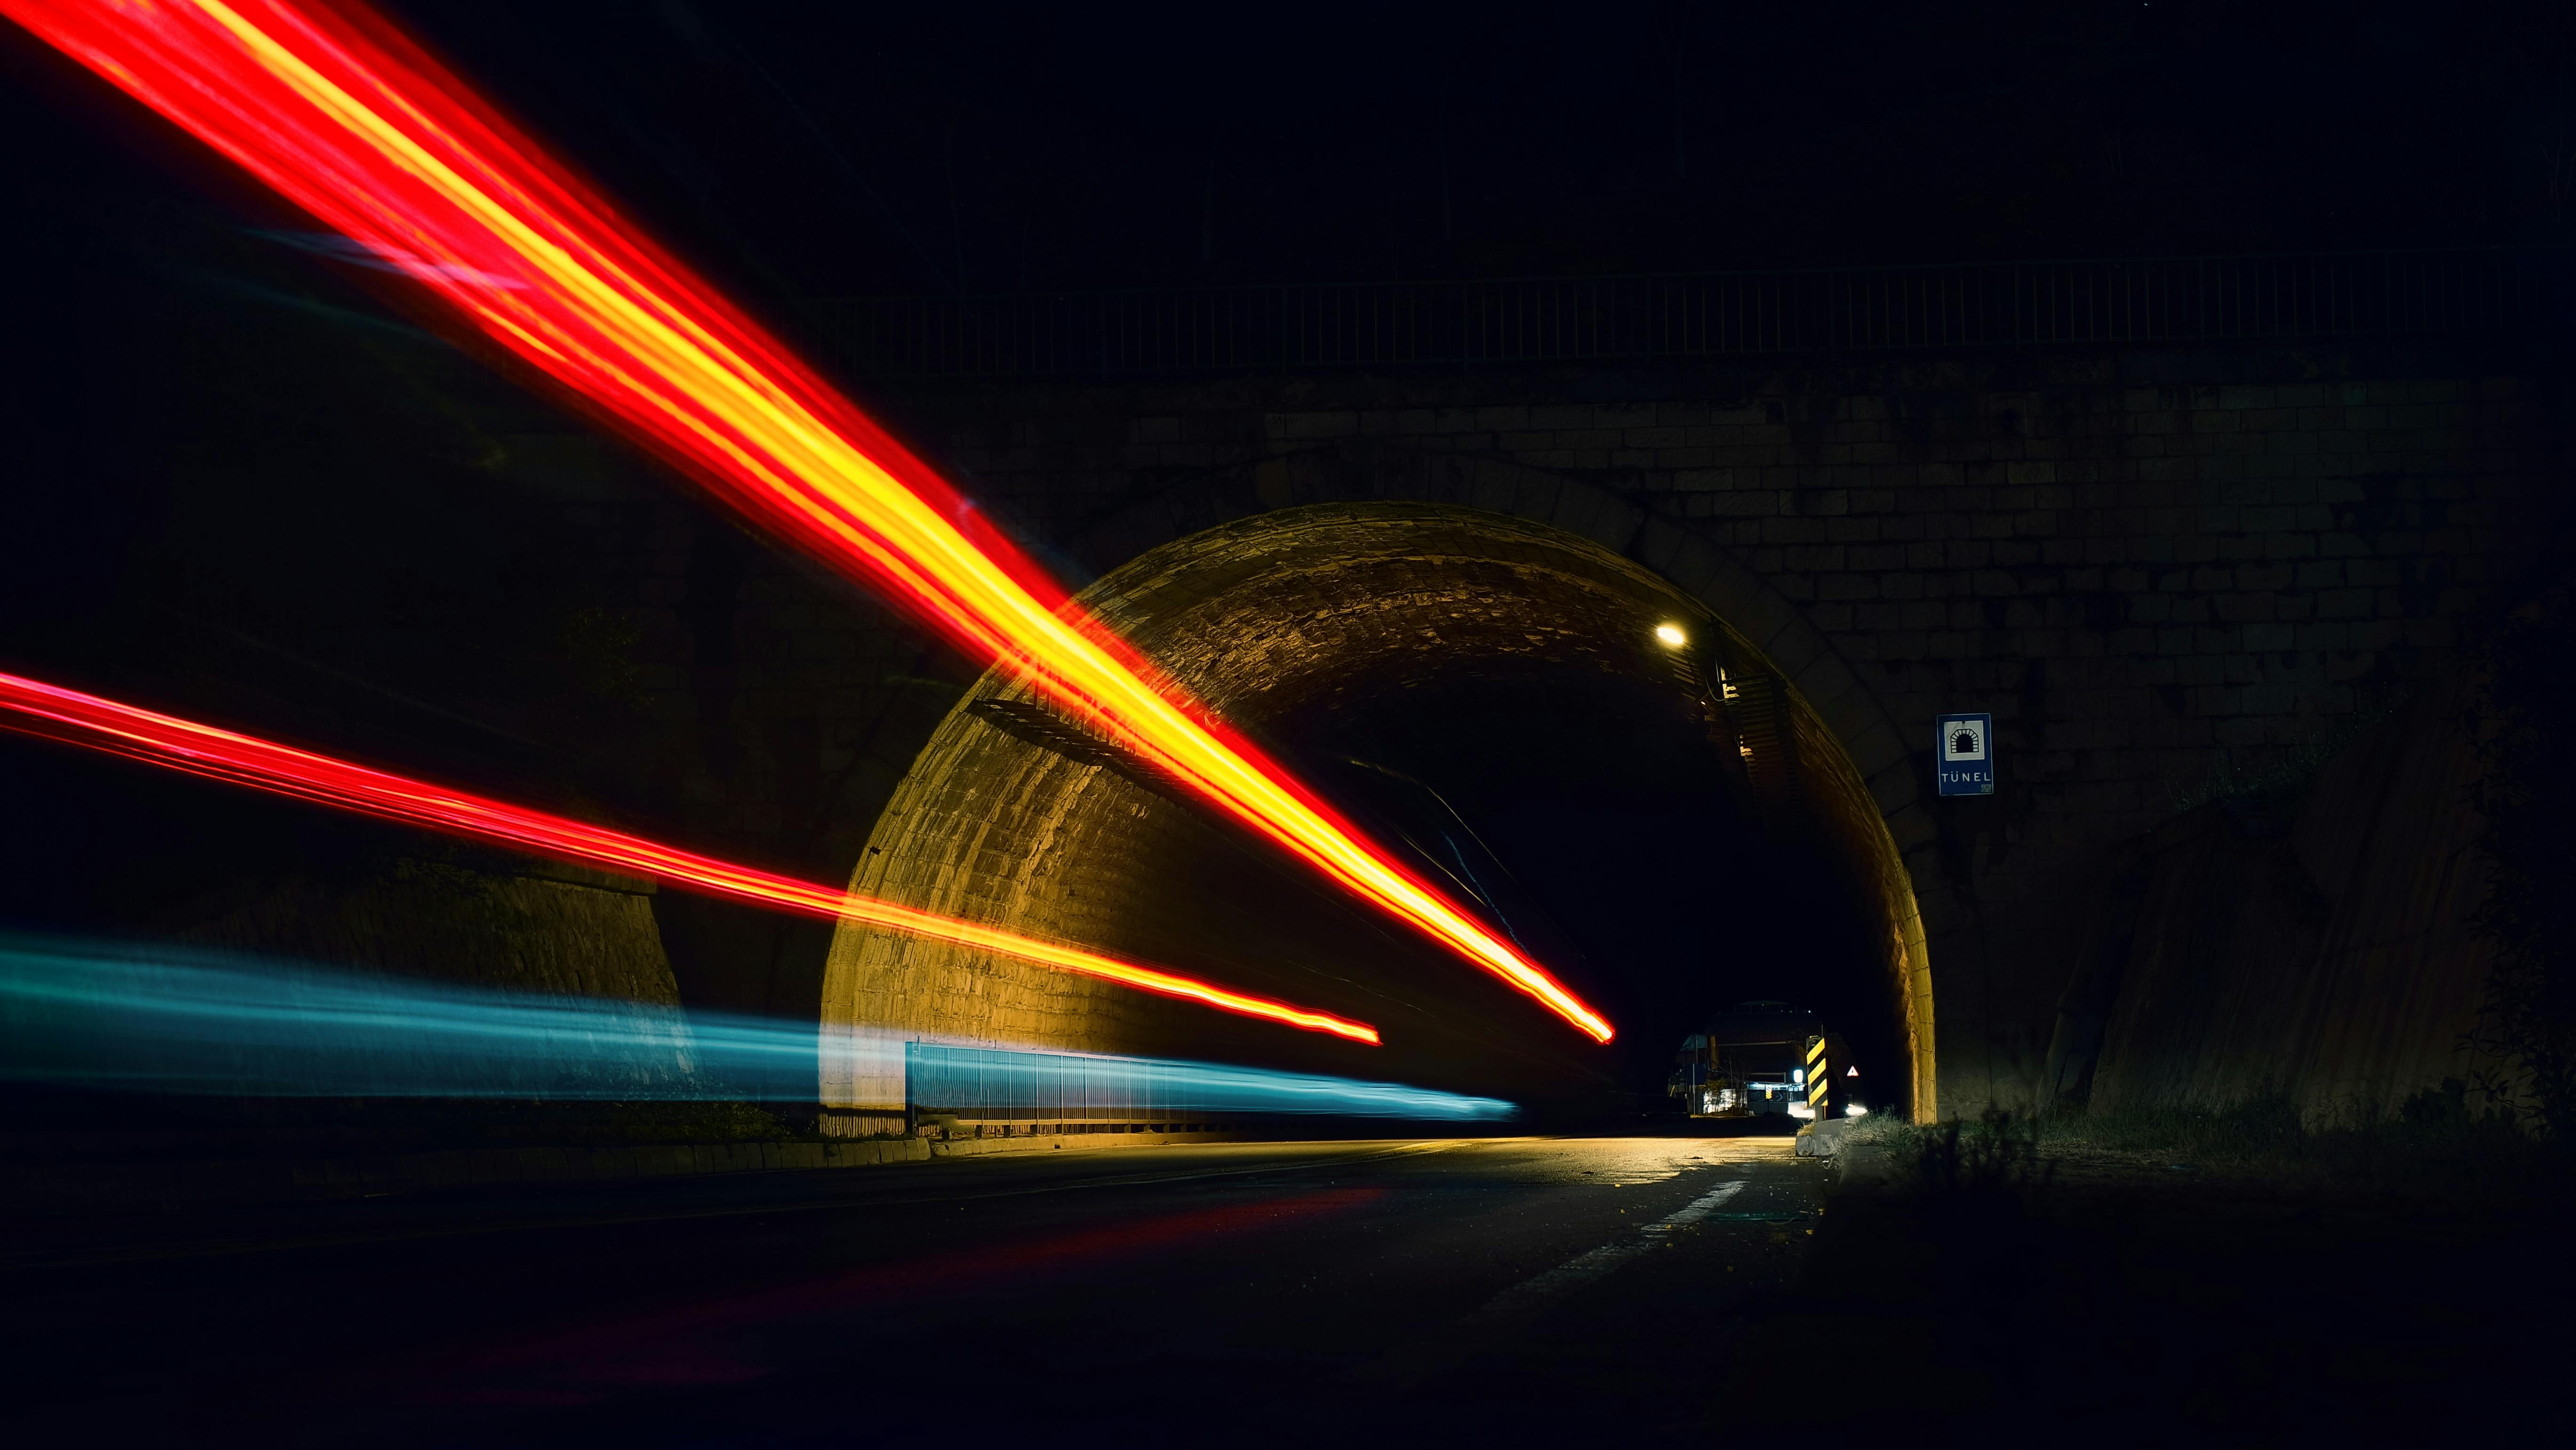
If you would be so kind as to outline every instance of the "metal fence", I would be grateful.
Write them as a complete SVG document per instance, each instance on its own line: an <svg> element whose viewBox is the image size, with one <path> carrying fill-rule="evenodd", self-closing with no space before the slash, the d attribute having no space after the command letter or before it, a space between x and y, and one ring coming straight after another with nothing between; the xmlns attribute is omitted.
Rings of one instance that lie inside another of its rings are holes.
<svg viewBox="0 0 2576 1450"><path fill-rule="evenodd" d="M1686 359L2072 345L2125 345L2428 334L2523 333L2565 327L2572 317L2567 248L2489 248L2235 257L2148 258L1651 276L1288 286L1219 286L1146 291L833 299L807 304L803 315L822 356L847 375L884 378L1106 376L1347 368L1466 367L1579 361Z"/></svg>

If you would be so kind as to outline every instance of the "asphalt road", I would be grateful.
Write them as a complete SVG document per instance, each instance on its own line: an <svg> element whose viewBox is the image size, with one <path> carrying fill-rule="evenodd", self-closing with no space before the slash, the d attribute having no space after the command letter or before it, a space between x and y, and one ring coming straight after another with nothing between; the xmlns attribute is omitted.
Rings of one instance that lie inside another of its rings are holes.
<svg viewBox="0 0 2576 1450"><path fill-rule="evenodd" d="M1034 1434L1053 1444L1496 1443L1706 1431L1710 1396L1740 1358L1790 1352L1745 1338L1746 1308L1791 1280L1822 1210L1822 1169L1779 1139L1653 1137L1198 1145L962 1159L876 1169L698 1179L561 1193L388 1200L252 1216L70 1225L15 1237L0 1259L0 1434L19 1445L101 1441L309 1443L986 1444Z"/></svg>

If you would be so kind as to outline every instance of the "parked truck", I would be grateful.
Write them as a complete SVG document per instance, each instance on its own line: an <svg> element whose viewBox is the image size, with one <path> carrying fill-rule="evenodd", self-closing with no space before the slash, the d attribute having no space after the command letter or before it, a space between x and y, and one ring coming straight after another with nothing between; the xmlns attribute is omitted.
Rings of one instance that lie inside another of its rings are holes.
<svg viewBox="0 0 2576 1450"><path fill-rule="evenodd" d="M1686 1115L1699 1118L1743 1118L1776 1115L1799 1119L1864 1115L1867 1111L1857 1067L1840 1035L1830 1030L1816 1015L1785 1002L1761 1000L1739 1003L1712 1019L1705 1029L1683 1039L1668 1086L1668 1097L1678 1100Z"/></svg>

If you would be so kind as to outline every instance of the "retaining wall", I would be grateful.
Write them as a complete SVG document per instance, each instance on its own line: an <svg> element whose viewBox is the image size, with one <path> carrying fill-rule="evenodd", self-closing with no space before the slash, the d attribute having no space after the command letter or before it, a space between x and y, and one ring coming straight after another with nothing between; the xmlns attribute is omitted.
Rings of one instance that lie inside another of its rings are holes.
<svg viewBox="0 0 2576 1450"><path fill-rule="evenodd" d="M2468 1047L2491 954L2474 929L2488 878L2476 845L2482 824L2469 802L2479 763L2465 726L2469 688L2455 679L2427 691L2337 755L2296 800L2246 796L2213 803L2155 833L2112 896L2091 980L2069 994L2106 1005L2089 1098L2098 1109L2219 1108L2284 1094L2312 1124L2348 1122L2393 1114L2410 1094L2451 1077L2467 1079L2480 1062ZM2070 1093L2084 1092L2083 1013L2061 1018L2060 1080Z"/></svg>

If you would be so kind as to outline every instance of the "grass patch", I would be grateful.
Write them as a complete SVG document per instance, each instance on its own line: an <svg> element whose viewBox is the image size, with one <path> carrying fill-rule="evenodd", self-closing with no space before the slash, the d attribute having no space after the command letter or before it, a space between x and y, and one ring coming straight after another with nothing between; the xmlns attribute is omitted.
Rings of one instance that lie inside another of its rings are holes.
<svg viewBox="0 0 2576 1450"><path fill-rule="evenodd" d="M1781 1358L1750 1355L1715 1396L1708 1431L1742 1438L1749 1425L1833 1441L1906 1438L1970 1444L2045 1436L2122 1445L2413 1443L2443 1435L2466 1403L2499 1428L2547 1418L2556 1432L2527 1438L2559 1444L2576 1413L2564 1386L2564 1318L2575 1285L2564 1250L2562 1155L2492 1116L2468 1113L2473 1094L2447 1084L2382 1122L2310 1130L2277 1098L2206 1113L2130 1113L2037 1120L1991 1112L1977 1121L1855 1127L1844 1148L1866 1143L1893 1161L1832 1202L1794 1285L1751 1309L1743 1342L1815 1346L1826 1373L1815 1393L1782 1394Z"/></svg>
<svg viewBox="0 0 2576 1450"><path fill-rule="evenodd" d="M2223 1178L2337 1196L2472 1197L2563 1189L2576 1174L2576 1160L2553 1139L2530 1132L2528 1119L2483 1103L2478 1088L2454 1079L2415 1094L2394 1114L2322 1125L2308 1123L2287 1095L2269 1094L2220 1109L2148 1108L2074 1112L2028 1117L1990 1110L1982 1119L1919 1125L1890 1120L1856 1128L1844 1142L1885 1153L1895 1171L1877 1176L1878 1183L1930 1201L2018 1200L2018 1211L2036 1211L2054 1176L2069 1172L2084 1180L2154 1176Z"/></svg>
<svg viewBox="0 0 2576 1450"><path fill-rule="evenodd" d="M2439 1197L2563 1183L2571 1164L2559 1147L2524 1130L2508 1111L2479 1108L2476 1089L2456 1079L2414 1094L2396 1114L2325 1125L2307 1123L2287 1095L2265 1095L2222 1109L2146 1108L2075 1112L2025 1118L1990 1110L1982 1120L1923 1126L1893 1122L1860 1130L1848 1141L1878 1145L1895 1158L1899 1182L1933 1201L2017 1194L2032 1209L2060 1167L2081 1172L2217 1175L2242 1180L2263 1179L2325 1191Z"/></svg>

